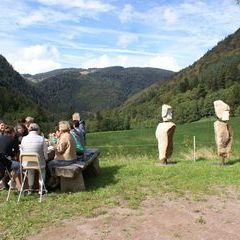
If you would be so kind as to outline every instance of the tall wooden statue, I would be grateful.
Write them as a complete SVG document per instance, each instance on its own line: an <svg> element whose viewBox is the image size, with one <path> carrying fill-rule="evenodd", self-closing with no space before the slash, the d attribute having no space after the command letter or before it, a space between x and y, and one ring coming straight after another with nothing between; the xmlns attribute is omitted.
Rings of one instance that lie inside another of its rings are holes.
<svg viewBox="0 0 240 240"><path fill-rule="evenodd" d="M173 148L173 137L176 126L171 120L172 120L172 107L168 105L164 104L163 106L162 104L162 116L163 122L159 123L157 127L156 132L155 134L158 142L159 158L160 163L166 164L168 163L167 159L168 160L172 154Z"/></svg>
<svg viewBox="0 0 240 240"><path fill-rule="evenodd" d="M214 101L214 107L216 115L218 119L214 122L214 126L215 138L217 149L218 156L221 157L221 163L219 164L224 165L225 163L225 159L230 156L229 155L230 153L233 140L233 132L231 128L228 123L230 114L230 109L229 105L228 105L221 100L216 100L218 101Z"/></svg>

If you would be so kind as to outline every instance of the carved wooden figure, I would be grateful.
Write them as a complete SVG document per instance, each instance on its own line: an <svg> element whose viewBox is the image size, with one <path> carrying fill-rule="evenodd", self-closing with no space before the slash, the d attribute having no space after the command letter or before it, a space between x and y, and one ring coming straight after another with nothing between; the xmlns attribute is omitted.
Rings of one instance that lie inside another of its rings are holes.
<svg viewBox="0 0 240 240"><path fill-rule="evenodd" d="M156 132L155 134L158 142L159 157L159 161L164 164L168 164L167 160L171 157L173 149L173 137L176 126L171 120L172 120L172 107L168 105L164 104L162 107L162 116L163 122L159 123L157 127Z"/></svg>
<svg viewBox="0 0 240 240"><path fill-rule="evenodd" d="M225 159L228 158L231 150L233 139L233 132L228 122L229 120L229 116L230 108L227 104L220 100L216 100L218 101L214 101L214 107L216 115L218 119L214 122L215 141L216 143L218 156L221 157L221 163L219 164L224 165L225 163Z"/></svg>

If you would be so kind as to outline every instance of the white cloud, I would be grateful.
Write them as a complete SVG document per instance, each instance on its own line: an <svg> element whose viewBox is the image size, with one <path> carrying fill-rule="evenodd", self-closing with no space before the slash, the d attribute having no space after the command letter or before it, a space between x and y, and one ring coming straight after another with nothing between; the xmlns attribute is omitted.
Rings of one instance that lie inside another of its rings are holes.
<svg viewBox="0 0 240 240"><path fill-rule="evenodd" d="M123 34L118 37L117 47L118 46L122 48L126 48L131 44L138 41L138 36L136 34L132 34L131 33L127 34Z"/></svg>
<svg viewBox="0 0 240 240"><path fill-rule="evenodd" d="M95 11L98 12L107 12L113 9L114 8L112 5L101 2L103 1L95 0L38 0L39 3L50 6L57 6L61 7L62 6L66 8L77 8Z"/></svg>
<svg viewBox="0 0 240 240"><path fill-rule="evenodd" d="M163 18L165 21L167 25L171 25L176 23L178 19L178 17L176 11L172 8L166 8L163 13Z"/></svg>
<svg viewBox="0 0 240 240"><path fill-rule="evenodd" d="M133 9L132 5L128 4L126 4L123 9L119 15L119 20L120 18L121 23L126 23L133 17L134 11L134 7Z"/></svg>
<svg viewBox="0 0 240 240"><path fill-rule="evenodd" d="M18 50L16 53L12 54L7 54L7 58L9 61L13 66L15 70L21 73L27 73L34 74L49 71L57 68L61 68L61 65L58 60L59 60L59 53L56 47L47 45L35 45L33 46L25 47Z"/></svg>
<svg viewBox="0 0 240 240"><path fill-rule="evenodd" d="M18 20L17 18L16 20L19 25L24 26L28 26L33 25L39 23L46 23L50 25L50 23L63 22L63 21L71 19L72 22L77 21L77 19L75 19L71 13L68 13L54 10L47 8L38 8L40 9L29 11L31 12L26 13L22 16L19 16Z"/></svg>
<svg viewBox="0 0 240 240"><path fill-rule="evenodd" d="M112 66L134 67L150 67L166 69L175 71L179 71L181 68L178 64L175 58L169 55L159 55L154 57L152 56L143 56L139 57L138 55L110 55L104 54L98 57L90 56L85 56L84 61L80 62L80 67L78 64L78 67L87 68L100 68Z"/></svg>
<svg viewBox="0 0 240 240"><path fill-rule="evenodd" d="M172 70L175 71L179 71L181 69L176 60L174 57L170 56L158 55L160 56L153 57L149 59L149 61L148 66L151 67L166 69Z"/></svg>
<svg viewBox="0 0 240 240"><path fill-rule="evenodd" d="M87 53L92 55L86 57L89 67L97 65L100 60L99 66L113 65L134 66L148 66L161 67L176 70L179 66L184 67L190 64L227 35L237 30L240 20L240 9L233 0L215 0L211 1L201 0L163 1L154 0L149 2L139 1L131 1L122 8L116 9L120 4L115 0L26 0L14 1L14 8L12 0L0 0L1 11L0 18L0 52L7 57L11 55L11 61L22 72L30 72L30 65L34 72L45 71L37 69L44 65L43 69L60 67L59 61L63 67L74 65L78 67L80 63L69 58L48 56L44 53L47 57L39 56L32 59L29 65L30 60L22 57L26 49L22 46L36 45L41 46L55 46L64 54L79 56L83 56ZM119 22L128 23L122 26Z"/></svg>
<svg viewBox="0 0 240 240"><path fill-rule="evenodd" d="M1 12L0 17L0 30L6 32L10 28L14 30L18 29L21 27L27 27L33 25L39 24L43 24L49 28L56 27L56 23L64 22L68 22L67 24L68 26L74 23L79 23L80 18L84 17L96 20L99 13L105 13L110 11L114 9L114 5L106 4L99 0L38 0L39 4L35 4L35 6L31 6L26 0L16 1L15 0L13 8L13 3L7 0L1 0L0 3Z"/></svg>

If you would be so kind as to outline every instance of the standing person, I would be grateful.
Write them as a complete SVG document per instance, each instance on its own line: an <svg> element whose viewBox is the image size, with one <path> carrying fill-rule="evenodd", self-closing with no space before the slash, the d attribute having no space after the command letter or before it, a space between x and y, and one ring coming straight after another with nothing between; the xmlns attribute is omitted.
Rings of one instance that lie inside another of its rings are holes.
<svg viewBox="0 0 240 240"><path fill-rule="evenodd" d="M61 121L60 120L59 125L60 136L57 142L57 144L55 148L55 156L54 160L50 161L48 164L48 168L50 172L51 176L54 176L54 168L58 166L66 166L77 162L76 147L75 141L70 133L70 126L68 122L66 121Z"/></svg>
<svg viewBox="0 0 240 240"><path fill-rule="evenodd" d="M22 139L21 146L20 148L22 153L27 152L35 152L39 154L40 158L40 165L42 168L42 173L43 181L45 181L46 170L45 172L46 161L48 157L47 150L47 146L45 142L44 137L39 135L40 134L40 130L39 126L35 123L31 123L29 126L29 133L28 135L23 137ZM35 170L28 170L28 174L29 192L31 193L34 189L34 184ZM43 184L39 179L39 185ZM28 167L31 163L32 164L30 161Z"/></svg>
<svg viewBox="0 0 240 240"><path fill-rule="evenodd" d="M14 129L11 127L6 126L4 133L0 135L0 161L1 175L2 181L1 183L2 187L6 186L6 180L9 176L5 176L5 171L6 169L10 172L14 179L16 183L18 190L20 190L21 185L19 175L20 163L17 161L19 153L19 148L18 143L14 136L15 134Z"/></svg>

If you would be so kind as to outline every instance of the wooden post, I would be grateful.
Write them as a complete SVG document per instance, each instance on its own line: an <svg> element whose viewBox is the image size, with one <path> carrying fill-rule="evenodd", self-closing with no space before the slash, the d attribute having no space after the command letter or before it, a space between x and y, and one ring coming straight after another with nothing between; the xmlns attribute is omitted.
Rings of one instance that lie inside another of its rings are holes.
<svg viewBox="0 0 240 240"><path fill-rule="evenodd" d="M194 135L193 137L193 153L194 163L196 160L196 139Z"/></svg>

